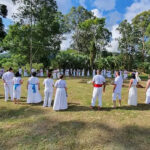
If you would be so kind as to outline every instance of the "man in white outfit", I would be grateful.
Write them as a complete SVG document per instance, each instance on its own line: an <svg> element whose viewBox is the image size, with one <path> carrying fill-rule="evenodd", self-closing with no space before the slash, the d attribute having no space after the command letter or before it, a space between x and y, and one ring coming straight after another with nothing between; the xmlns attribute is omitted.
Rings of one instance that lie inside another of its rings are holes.
<svg viewBox="0 0 150 150"><path fill-rule="evenodd" d="M96 74L93 78L93 87L94 85L92 100L91 104L91 108L94 108L97 97L98 97L98 109L100 110L102 106L102 89L104 93L105 91L105 79L101 74L100 70L97 70L97 76ZM104 89L103 87L104 85Z"/></svg>
<svg viewBox="0 0 150 150"><path fill-rule="evenodd" d="M114 84L112 97L113 103L113 107L116 108L116 99L118 95L119 102L119 106L121 106L121 93L123 82L123 80L121 76L120 77L120 72L118 71L116 71L116 76L113 86Z"/></svg>
<svg viewBox="0 0 150 150"><path fill-rule="evenodd" d="M10 69L5 73L3 74L2 78L4 83L5 97L5 101L7 101L9 97L9 95L10 95L12 102L13 100L13 76L14 78L13 69L12 68L8 68Z"/></svg>
<svg viewBox="0 0 150 150"><path fill-rule="evenodd" d="M50 107L51 105L51 103L53 95L53 90L54 82L52 78L51 79L51 75L49 72L48 77L48 78L44 80L43 84L45 85L44 96L45 94L43 107L47 107L46 106Z"/></svg>

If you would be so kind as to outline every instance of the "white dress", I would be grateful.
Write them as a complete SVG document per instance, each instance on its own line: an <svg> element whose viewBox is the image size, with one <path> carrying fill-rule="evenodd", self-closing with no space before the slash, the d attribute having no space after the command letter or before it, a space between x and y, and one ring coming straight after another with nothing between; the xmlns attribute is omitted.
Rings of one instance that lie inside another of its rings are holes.
<svg viewBox="0 0 150 150"><path fill-rule="evenodd" d="M65 91L66 86L66 82L65 81L60 79L61 80L57 80L55 84L55 86L57 89L56 88L56 92L53 108L53 110L57 110L55 111L60 110L64 110L68 108L67 100L66 89Z"/></svg>
<svg viewBox="0 0 150 150"><path fill-rule="evenodd" d="M133 79L133 82L130 89L129 90L128 102L128 106L129 105L137 106L137 90L136 86L137 84L137 80L135 79Z"/></svg>
<svg viewBox="0 0 150 150"><path fill-rule="evenodd" d="M146 99L145 103L148 104L150 104L150 86L149 86L146 92ZM150 81L149 79L148 84Z"/></svg>
<svg viewBox="0 0 150 150"><path fill-rule="evenodd" d="M40 103L42 100L42 98L39 92L38 86L39 80L37 77L30 77L28 81L28 90L27 103Z"/></svg>
<svg viewBox="0 0 150 150"><path fill-rule="evenodd" d="M24 77L27 77L28 75L26 68L24 71Z"/></svg>
<svg viewBox="0 0 150 150"><path fill-rule="evenodd" d="M14 98L18 100L20 100L21 92L21 87L20 80L21 82L21 77L14 77L13 80L14 87L13 88L13 98Z"/></svg>

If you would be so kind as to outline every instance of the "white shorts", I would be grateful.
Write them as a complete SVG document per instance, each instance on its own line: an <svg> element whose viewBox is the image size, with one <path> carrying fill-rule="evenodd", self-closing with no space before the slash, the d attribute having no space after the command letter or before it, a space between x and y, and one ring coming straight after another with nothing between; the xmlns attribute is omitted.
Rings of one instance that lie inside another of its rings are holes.
<svg viewBox="0 0 150 150"><path fill-rule="evenodd" d="M115 101L116 101L118 95L118 99L121 100L121 93L113 93L112 96L112 100Z"/></svg>

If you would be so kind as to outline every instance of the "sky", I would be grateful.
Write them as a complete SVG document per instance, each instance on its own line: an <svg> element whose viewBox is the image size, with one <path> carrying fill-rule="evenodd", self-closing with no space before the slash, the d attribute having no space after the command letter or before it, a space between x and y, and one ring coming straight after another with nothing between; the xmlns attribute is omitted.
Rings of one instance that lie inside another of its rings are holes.
<svg viewBox="0 0 150 150"><path fill-rule="evenodd" d="M58 6L58 10L62 12L63 14L67 14L73 6L77 7L81 5L82 6L87 9L93 12L95 16L100 17L98 18L105 17L106 19L106 27L112 32L112 36L111 47L107 47L108 51L116 52L118 49L118 43L115 39L119 37L120 35L118 31L116 31L116 27L117 28L119 23L125 19L127 19L130 23L134 17L138 14L142 12L150 9L150 0L56 0ZM17 10L18 5L12 5L14 4L10 1L12 0L0 0L0 3L7 5L8 10L8 14L7 19L3 19L5 26L6 29L8 29L10 24L13 24L12 18L12 14L18 11ZM61 49L63 50L68 49L72 41L71 37L72 35L72 33L68 33L64 35L66 38L67 39L63 41L61 45Z"/></svg>

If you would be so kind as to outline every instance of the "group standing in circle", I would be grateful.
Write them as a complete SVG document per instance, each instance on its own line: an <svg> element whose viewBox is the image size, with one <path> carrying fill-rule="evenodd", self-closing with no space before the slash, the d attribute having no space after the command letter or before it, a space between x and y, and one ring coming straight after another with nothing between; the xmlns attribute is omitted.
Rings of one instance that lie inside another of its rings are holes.
<svg viewBox="0 0 150 150"><path fill-rule="evenodd" d="M60 74L58 80L54 83L53 79L51 78L52 74L48 72L47 74L47 78L45 79L44 80L43 84L45 88L44 89L44 98L43 107L51 107L52 105L52 99L54 90L53 89L55 86L55 95L53 107L53 110L57 111L60 110L66 110L68 107L67 99L68 95L67 92L67 88L66 81L62 79L64 76ZM11 100L12 102L13 100L15 104L19 102L21 94L21 85L23 84L23 80L22 80L19 72L17 72L14 76L12 67L8 71L3 74L2 78L4 83L5 97L5 101L7 101L10 94ZM101 75L101 70L96 70L97 74L95 75L94 73L93 82L93 93L91 102L91 106L92 110L95 106L96 100L98 97L98 109L100 110L102 107L102 92L105 92L106 82L105 76ZM30 104L38 103L42 102L42 97L39 91L40 91L40 83L38 77L36 77L36 72L32 72L32 74L27 83L27 103ZM119 102L119 106L121 106L121 102L122 98L121 94L123 83L123 79L121 75L120 71L115 71L115 79L113 85L112 98L113 104L113 108L116 108L116 101L118 97ZM132 73L132 77L129 84L129 86L128 105L137 106L137 87L138 83L140 80L140 78L137 79L137 75L134 73ZM150 105L150 80L147 81L146 90L146 99L145 103Z"/></svg>

